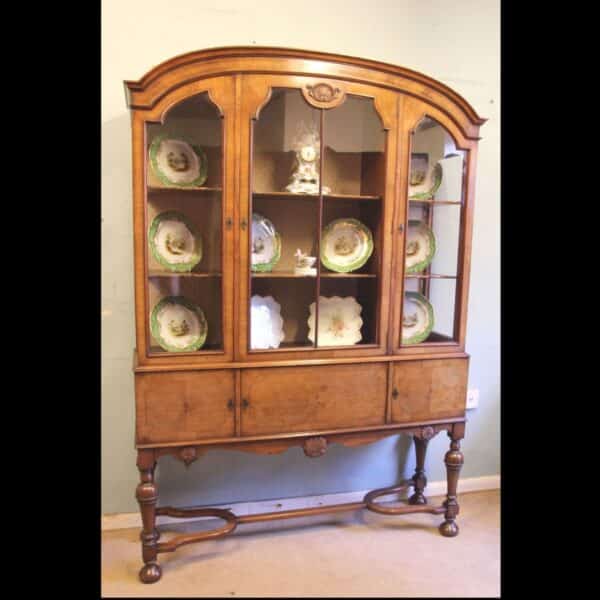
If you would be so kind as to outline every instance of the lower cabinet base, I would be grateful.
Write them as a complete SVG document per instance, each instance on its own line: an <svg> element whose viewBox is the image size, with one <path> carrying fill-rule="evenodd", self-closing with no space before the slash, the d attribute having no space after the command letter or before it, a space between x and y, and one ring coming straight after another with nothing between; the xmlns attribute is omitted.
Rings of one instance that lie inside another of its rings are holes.
<svg viewBox="0 0 600 600"><path fill-rule="evenodd" d="M438 529L444 537L455 537L459 531L456 518L459 513L459 505L457 499L457 487L459 475L463 462L463 456L460 450L460 441L464 436L464 421L433 426L425 426L397 431L412 434L416 452L416 465L413 477L394 486L371 491L359 502L239 516L226 509L200 507L196 508L157 507L158 492L154 477L158 449L139 449L137 465L140 473L140 483L137 487L136 496L140 506L143 526L141 534L143 566L138 574L142 583L154 583L162 577L162 570L157 561L158 554L173 551L184 545L225 536L243 524L357 510L362 508L382 514L395 515L418 513L443 514L444 518ZM451 441L450 448L445 456L447 475L447 495L445 501L437 506L428 504L424 492L427 482L424 469L426 451L429 440L441 430L446 430ZM156 517L162 515L177 518L216 517L223 520L223 525L210 531L193 534L177 536L166 542L159 543L160 534L156 527ZM323 455L327 446L326 437L306 437L303 445L306 456L315 457ZM406 505L393 507L377 502L377 498L402 491L413 487L414 491ZM194 447L172 449L181 460L188 464L197 458L197 452ZM160 448L160 454L168 453L165 448Z"/></svg>

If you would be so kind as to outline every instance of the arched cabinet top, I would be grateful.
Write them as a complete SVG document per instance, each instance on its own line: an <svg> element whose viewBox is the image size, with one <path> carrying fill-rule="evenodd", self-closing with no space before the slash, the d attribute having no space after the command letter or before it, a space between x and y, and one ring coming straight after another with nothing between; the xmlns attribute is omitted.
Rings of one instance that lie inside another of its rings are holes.
<svg viewBox="0 0 600 600"><path fill-rule="evenodd" d="M472 140L479 139L479 127L487 120L480 117L466 100L446 85L416 71L382 62L335 54L274 47L240 46L209 49L187 53L168 60L153 68L139 80L124 82L128 106L133 110L150 111L164 98L177 92L179 88L204 79L224 75L249 74L308 75L318 78L324 77L330 80L350 81L378 86L407 94L422 101L449 117L458 127L466 138Z"/></svg>

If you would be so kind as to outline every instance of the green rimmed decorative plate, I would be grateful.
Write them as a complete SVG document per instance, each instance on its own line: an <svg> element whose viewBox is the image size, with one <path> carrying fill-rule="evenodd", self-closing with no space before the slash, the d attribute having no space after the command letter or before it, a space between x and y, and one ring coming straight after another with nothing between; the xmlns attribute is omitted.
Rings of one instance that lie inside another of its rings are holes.
<svg viewBox="0 0 600 600"><path fill-rule="evenodd" d="M207 323L202 309L197 305L183 296L168 296L160 300L153 309L151 316L151 333L163 349L172 352L189 352L198 350L204 345L207 334Z"/></svg>
<svg viewBox="0 0 600 600"><path fill-rule="evenodd" d="M154 218L150 227L148 236L150 248L155 259L168 270L176 272L189 272L202 260L202 238L193 225L184 215L176 211L168 211L159 214Z"/></svg>
<svg viewBox="0 0 600 600"><path fill-rule="evenodd" d="M373 251L373 238L370 230L361 222L352 218L341 218L333 221L324 228L322 235L320 257L323 264L332 271L344 273L354 271L362 267L370 257Z"/></svg>
<svg viewBox="0 0 600 600"><path fill-rule="evenodd" d="M441 184L443 175L443 170L440 163L436 163L430 171L424 173L417 171L411 170L411 176L409 186L409 200L431 200Z"/></svg>
<svg viewBox="0 0 600 600"><path fill-rule="evenodd" d="M405 263L407 273L417 273L424 270L431 263L436 251L436 241L434 233L428 225L422 221L409 219L407 233Z"/></svg>
<svg viewBox="0 0 600 600"><path fill-rule="evenodd" d="M251 267L252 271L257 272L270 272L280 259L281 253L281 238L270 220L257 213L253 213L252 218L252 228L251 232L252 238Z"/></svg>
<svg viewBox="0 0 600 600"><path fill-rule="evenodd" d="M407 291L404 295L402 330L402 345L418 344L426 340L429 336L433 328L434 320L433 307L426 297L417 292Z"/></svg>
<svg viewBox="0 0 600 600"><path fill-rule="evenodd" d="M154 138L149 151L151 168L154 174L164 185L182 187L201 187L207 179L207 157L202 148L179 138L174 138L161 135Z"/></svg>

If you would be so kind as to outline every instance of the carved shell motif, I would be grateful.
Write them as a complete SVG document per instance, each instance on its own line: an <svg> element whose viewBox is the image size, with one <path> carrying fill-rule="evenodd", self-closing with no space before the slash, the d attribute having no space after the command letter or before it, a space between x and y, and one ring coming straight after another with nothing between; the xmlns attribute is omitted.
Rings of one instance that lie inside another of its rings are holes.
<svg viewBox="0 0 600 600"><path fill-rule="evenodd" d="M345 98L345 91L340 87L335 86L325 82L318 82L318 83L307 85L301 89L304 99L311 105L317 108L328 109L335 108L344 102Z"/></svg>
<svg viewBox="0 0 600 600"><path fill-rule="evenodd" d="M326 83L319 83L315 85L307 85L308 93L312 98L319 102L323 102L325 103L332 102L342 92L338 87L334 88L330 85Z"/></svg>
<svg viewBox="0 0 600 600"><path fill-rule="evenodd" d="M429 426L425 426L414 431L413 436L419 439L428 441L429 440L436 435L440 431L436 426L436 428Z"/></svg>
<svg viewBox="0 0 600 600"><path fill-rule="evenodd" d="M305 440L303 447L304 452L306 456L311 457L318 457L324 455L327 449L327 440L323 437L313 437Z"/></svg>
<svg viewBox="0 0 600 600"><path fill-rule="evenodd" d="M179 454L179 458L185 463L186 467L188 466L198 458L198 454L196 448L192 447L184 447Z"/></svg>
<svg viewBox="0 0 600 600"><path fill-rule="evenodd" d="M421 434L422 439L427 440L431 439L434 436L436 432L431 426L427 426L422 429Z"/></svg>

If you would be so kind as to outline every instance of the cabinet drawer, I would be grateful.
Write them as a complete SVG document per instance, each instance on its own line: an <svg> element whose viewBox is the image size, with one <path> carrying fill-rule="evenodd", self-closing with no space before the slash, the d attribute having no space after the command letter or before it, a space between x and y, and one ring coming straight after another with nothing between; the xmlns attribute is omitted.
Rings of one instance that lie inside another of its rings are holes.
<svg viewBox="0 0 600 600"><path fill-rule="evenodd" d="M241 422L242 435L256 435L366 426L384 424L387 382L387 365L379 363L345 365L247 369L242 371L241 378L242 401Z"/></svg>
<svg viewBox="0 0 600 600"><path fill-rule="evenodd" d="M234 436L234 414L233 403L235 396L235 376L233 370L220 370L216 371L155 373L136 374L136 439L139 444L160 442L192 441L201 438Z"/></svg>
<svg viewBox="0 0 600 600"><path fill-rule="evenodd" d="M395 362L393 369L393 383L391 412L392 422L405 422L463 416L466 405L468 358L454 359Z"/></svg>

